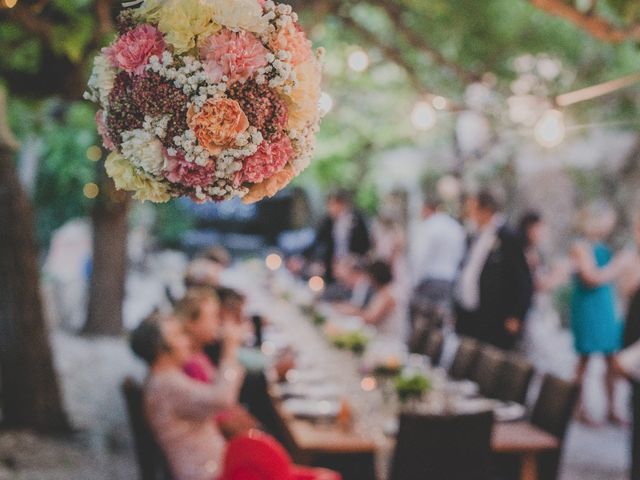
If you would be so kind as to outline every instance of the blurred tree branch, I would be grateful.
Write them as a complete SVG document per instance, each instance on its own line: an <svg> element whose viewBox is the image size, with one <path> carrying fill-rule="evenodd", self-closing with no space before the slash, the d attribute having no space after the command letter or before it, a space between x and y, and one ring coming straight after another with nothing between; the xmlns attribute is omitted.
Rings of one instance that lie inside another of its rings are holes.
<svg viewBox="0 0 640 480"><path fill-rule="evenodd" d="M594 1L591 9L586 12L582 12L573 6L562 0L529 0L532 5L548 13L568 20L596 38L603 41L613 43L621 43L629 40L637 42L640 42L640 24L633 24L625 28L616 27L605 18L594 13L595 5L597 2Z"/></svg>
<svg viewBox="0 0 640 480"><path fill-rule="evenodd" d="M437 64L449 70L466 83L473 83L480 79L481 75L467 70L458 64L448 59L438 50L428 43L425 37L415 32L407 22L403 14L403 9L396 1L388 0L369 0L370 3L383 9L393 24L398 35L402 36L412 47L428 56Z"/></svg>

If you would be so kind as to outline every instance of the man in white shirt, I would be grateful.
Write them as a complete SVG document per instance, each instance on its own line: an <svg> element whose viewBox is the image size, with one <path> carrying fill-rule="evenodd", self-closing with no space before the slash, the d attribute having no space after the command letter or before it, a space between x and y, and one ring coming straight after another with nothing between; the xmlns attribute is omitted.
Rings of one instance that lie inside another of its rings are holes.
<svg viewBox="0 0 640 480"><path fill-rule="evenodd" d="M488 192L484 191L468 199L466 206L466 214L475 227L475 233L469 242L470 246L460 272L455 290L456 310L456 330L459 334L471 337L507 350L514 348L531 302L532 290L532 278L524 254L522 240L508 228L502 215L497 200Z"/></svg>
<svg viewBox="0 0 640 480"><path fill-rule="evenodd" d="M466 236L462 225L449 215L440 210L440 204L437 200L428 198L423 202L422 221L417 229L415 240L413 260L412 264L415 287L411 303L412 313L412 320L418 316L426 318L435 318L437 324L442 324L442 316L447 314L450 309L450 305L453 283L463 258L466 246ZM437 327L441 325L430 325Z"/></svg>

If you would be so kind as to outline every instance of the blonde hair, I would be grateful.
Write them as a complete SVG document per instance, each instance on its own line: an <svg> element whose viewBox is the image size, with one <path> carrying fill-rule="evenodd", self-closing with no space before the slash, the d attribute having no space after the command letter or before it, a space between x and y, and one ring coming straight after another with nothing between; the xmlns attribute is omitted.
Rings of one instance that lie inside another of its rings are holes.
<svg viewBox="0 0 640 480"><path fill-rule="evenodd" d="M579 228L582 234L590 238L601 239L605 239L613 230L617 221L617 214L611 205L604 201L600 200L592 202L583 208L579 215Z"/></svg>
<svg viewBox="0 0 640 480"><path fill-rule="evenodd" d="M181 322L192 322L196 320L200 317L202 304L207 300L211 300L218 304L220 303L219 298L215 291L211 288L203 287L195 287L187 290L187 291L183 298L178 301L174 308L174 314Z"/></svg>

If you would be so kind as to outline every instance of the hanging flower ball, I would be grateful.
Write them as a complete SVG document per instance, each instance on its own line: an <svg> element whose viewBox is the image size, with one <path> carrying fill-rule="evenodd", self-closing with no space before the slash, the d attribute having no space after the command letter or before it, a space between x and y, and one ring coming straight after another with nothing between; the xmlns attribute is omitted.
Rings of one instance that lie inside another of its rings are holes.
<svg viewBox="0 0 640 480"><path fill-rule="evenodd" d="M107 163L107 172L118 188L135 192L134 198L158 202L184 196L199 201L219 201L240 196L247 204L277 193L307 166L312 158L321 115L318 106L321 78L321 50L315 52L290 5L260 0L144 0L119 14L118 37L96 57L85 97L100 106L95 120L105 148L112 151Z"/></svg>

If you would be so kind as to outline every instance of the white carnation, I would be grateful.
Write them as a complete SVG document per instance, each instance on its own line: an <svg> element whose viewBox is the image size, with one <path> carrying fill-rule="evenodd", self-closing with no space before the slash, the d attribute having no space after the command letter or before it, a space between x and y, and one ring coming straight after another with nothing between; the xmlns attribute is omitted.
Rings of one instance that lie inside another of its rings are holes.
<svg viewBox="0 0 640 480"><path fill-rule="evenodd" d="M116 71L111 65L109 61L103 53L95 57L92 72L88 82L88 86L91 93L92 98L98 101L102 107L106 107L108 104L108 97L113 87L116 75Z"/></svg>
<svg viewBox="0 0 640 480"><path fill-rule="evenodd" d="M228 0L206 0L213 8L213 15L215 22L230 29L237 30L246 30L255 33L260 34L267 28L268 22L263 16L263 10L259 3L255 0L235 0L231 2Z"/></svg>
<svg viewBox="0 0 640 480"><path fill-rule="evenodd" d="M133 165L142 169L146 172L153 175L161 175L165 167L165 160L161 143L156 136L142 129L131 130L133 131L122 132L122 141L121 150L124 157L128 159Z"/></svg>

